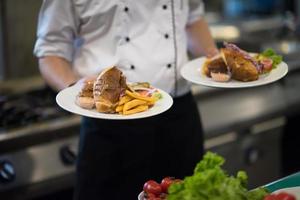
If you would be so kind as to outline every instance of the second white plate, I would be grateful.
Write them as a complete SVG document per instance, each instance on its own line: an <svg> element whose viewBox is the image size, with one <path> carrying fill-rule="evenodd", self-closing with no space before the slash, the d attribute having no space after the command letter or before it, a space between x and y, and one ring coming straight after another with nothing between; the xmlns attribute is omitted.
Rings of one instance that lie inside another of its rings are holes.
<svg viewBox="0 0 300 200"><path fill-rule="evenodd" d="M195 84L197 84L211 87L224 88L243 88L259 86L271 83L276 81L282 78L287 74L288 70L288 66L285 62L281 62L278 66L269 73L268 74L260 75L259 79L254 81L246 82L231 80L228 82L217 82L208 77L202 73L202 68L204 63L206 59L206 57L200 57L202 58L195 59L189 62L186 65L185 64L181 70L181 74L183 78Z"/></svg>

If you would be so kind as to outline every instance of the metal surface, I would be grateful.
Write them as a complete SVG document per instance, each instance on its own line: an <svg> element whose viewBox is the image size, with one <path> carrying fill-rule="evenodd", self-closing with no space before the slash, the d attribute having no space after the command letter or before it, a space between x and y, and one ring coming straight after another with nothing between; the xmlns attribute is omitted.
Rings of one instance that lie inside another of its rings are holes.
<svg viewBox="0 0 300 200"><path fill-rule="evenodd" d="M44 122L34 124L27 127L18 128L5 133L0 133L0 144L4 142L7 142L11 140L19 139L23 137L28 137L37 136L42 137L44 133L45 135L51 133L65 129L75 126L78 126L80 123L81 117L73 115L72 116L60 119Z"/></svg>
<svg viewBox="0 0 300 200"><path fill-rule="evenodd" d="M247 128L246 127L238 132L234 132L222 134L219 136L211 137L205 141L205 147L209 150L217 153L223 156L227 160L223 168L230 174L236 174L240 170L245 170L249 177L249 188L254 188L265 184L280 178L281 174L280 167L281 160L280 158L281 146L280 142L281 140L282 130L285 124L285 117L280 117L266 121L262 123L256 124Z"/></svg>
<svg viewBox="0 0 300 200"><path fill-rule="evenodd" d="M204 97L202 96L198 96L199 107L203 123L204 129L208 136L217 134L221 132L229 132L233 130L237 130L240 128L245 127L277 115L283 114L287 105L284 96L283 90L280 84L273 84L265 86L246 89L224 90L218 94Z"/></svg>
<svg viewBox="0 0 300 200"><path fill-rule="evenodd" d="M17 189L28 188L36 184L41 183L48 181L68 175L74 178L74 173L75 169L74 165L68 165L64 164L60 156L60 148L64 147L65 145L69 145L77 149L78 141L78 135L72 135L74 136L58 140L50 141L48 143L36 145L29 147L29 148L18 151L0 155L0 161L3 160L9 161L13 166L15 171L16 177L14 181L7 183L0 183L0 192L3 196L13 188L15 192L19 190ZM47 188L39 188L38 193L47 193L47 190L51 191L55 185L48 185ZM74 182L70 182L65 185L60 185L59 189L72 187ZM27 199L24 195L22 199ZM27 194L32 196L35 194Z"/></svg>
<svg viewBox="0 0 300 200"><path fill-rule="evenodd" d="M7 190L14 187L18 187L23 186L29 182L34 183L50 178L54 178L63 174L64 173L70 173L75 168L64 166L59 156L59 151L56 151L65 144L72 144L77 145L77 137L68 138L68 139L52 142L46 144L33 146L29 148L24 151L20 151L8 154L1 155L0 160L6 160L10 161L13 165L15 169L16 173L16 180L11 183L7 184L1 184L0 191Z"/></svg>
<svg viewBox="0 0 300 200"><path fill-rule="evenodd" d="M55 193L63 189L68 189L72 188L74 183L75 161L77 156L77 152L79 135L80 116L76 116L66 112L59 108L55 102L55 93L51 90L33 79L25 79L28 80L8 81L1 86L9 93L3 94L3 98L0 104L0 197L6 199L30 199L33 197L42 197L50 193ZM14 87L20 86L24 86L14 91Z"/></svg>

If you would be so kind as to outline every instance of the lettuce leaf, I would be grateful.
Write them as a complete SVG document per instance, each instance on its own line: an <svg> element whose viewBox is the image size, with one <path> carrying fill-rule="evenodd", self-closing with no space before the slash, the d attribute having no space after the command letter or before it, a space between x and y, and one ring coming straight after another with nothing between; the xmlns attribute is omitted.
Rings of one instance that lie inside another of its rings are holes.
<svg viewBox="0 0 300 200"><path fill-rule="evenodd" d="M248 178L246 173L242 171L238 172L236 177L230 176L221 168L224 163L224 158L214 153L209 152L204 155L203 160L199 162L195 168L193 175L185 178L183 181L184 182L172 184L168 190L169 194L167 198L169 200L236 200L262 200L264 196L268 193L265 189L261 188L256 189L249 192L246 188Z"/></svg>
<svg viewBox="0 0 300 200"><path fill-rule="evenodd" d="M272 59L273 62L272 67L275 68L276 68L277 65L282 62L282 56L277 54L276 53L272 48L270 48L266 49L263 53L262 51L261 56L266 57Z"/></svg>

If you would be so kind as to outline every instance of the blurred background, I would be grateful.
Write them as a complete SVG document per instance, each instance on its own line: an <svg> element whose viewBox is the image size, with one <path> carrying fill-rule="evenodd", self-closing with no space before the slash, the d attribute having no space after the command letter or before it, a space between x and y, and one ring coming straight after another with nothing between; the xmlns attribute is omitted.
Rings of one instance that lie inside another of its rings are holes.
<svg viewBox="0 0 300 200"><path fill-rule="evenodd" d="M233 42L247 51L258 52L270 47L283 56L284 60L289 66L289 74L278 82L264 86L246 89L217 89L201 86L193 86L193 91L198 102L205 133L205 148L218 153L226 158L225 168L231 175L241 169L246 170L249 176L249 187L252 188L263 185L300 170L300 135L298 125L300 121L300 25L299 21L300 9L300 0L205 0L206 8L206 18L210 25L212 33L220 48L224 41ZM38 13L42 0L0 0L0 199L33 199L37 200L56 199L72 199L76 156L78 143L80 117L69 114L59 109L55 102L55 93L47 87L39 74L37 61L32 52L36 37L36 29Z"/></svg>

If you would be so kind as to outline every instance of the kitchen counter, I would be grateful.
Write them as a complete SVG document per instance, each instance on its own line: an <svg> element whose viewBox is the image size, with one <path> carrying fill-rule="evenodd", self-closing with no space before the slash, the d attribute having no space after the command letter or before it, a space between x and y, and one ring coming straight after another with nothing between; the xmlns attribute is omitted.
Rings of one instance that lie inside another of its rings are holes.
<svg viewBox="0 0 300 200"><path fill-rule="evenodd" d="M195 93L199 108L205 132L208 136L224 133L250 126L268 119L277 117L286 114L287 102L284 97L284 93L282 85L275 82L275 84L253 88L241 89L233 89L206 91L206 93ZM300 95L299 100L300 102Z"/></svg>
<svg viewBox="0 0 300 200"><path fill-rule="evenodd" d="M192 85L192 90L197 100L203 123L204 130L208 137L212 135L229 132L235 130L251 126L269 119L295 114L300 112L300 86L300 73L294 72L295 73L290 73L283 79L277 82L263 86L250 88L236 89L221 89L213 88L197 85Z"/></svg>

